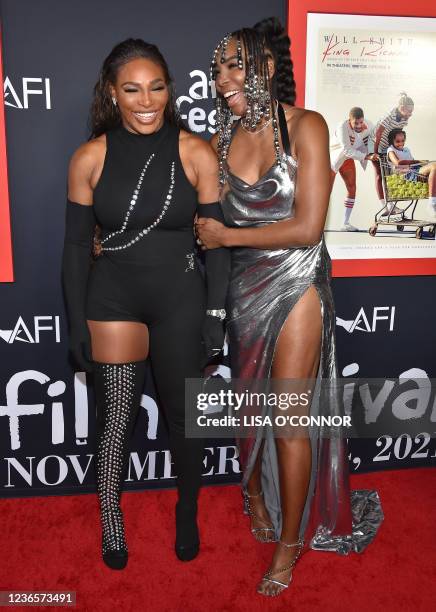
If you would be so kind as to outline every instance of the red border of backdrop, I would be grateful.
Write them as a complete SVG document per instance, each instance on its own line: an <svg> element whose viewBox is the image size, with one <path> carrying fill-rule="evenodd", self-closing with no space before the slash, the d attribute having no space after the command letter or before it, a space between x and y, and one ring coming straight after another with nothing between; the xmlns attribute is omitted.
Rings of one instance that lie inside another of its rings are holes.
<svg viewBox="0 0 436 612"><path fill-rule="evenodd" d="M307 13L328 13L370 15L396 16L421 17L435 17L436 10L430 8L428 0L415 0L410 4L400 0L386 0L382 6L379 0L352 0L351 5L349 0L288 0L288 30L292 43L292 56L294 64L294 72L297 85L297 105L304 106L305 96L306 50ZM417 258L399 259L369 259L333 260L333 276L338 277L367 276L396 276L419 275L436 275L436 258L421 259Z"/></svg>
<svg viewBox="0 0 436 612"><path fill-rule="evenodd" d="M12 248L10 222L9 199L6 146L5 120L4 109L4 98L3 93L0 97L0 282L11 282L14 280L13 273ZM0 28L0 77L3 92L2 48L1 50L1 26Z"/></svg>

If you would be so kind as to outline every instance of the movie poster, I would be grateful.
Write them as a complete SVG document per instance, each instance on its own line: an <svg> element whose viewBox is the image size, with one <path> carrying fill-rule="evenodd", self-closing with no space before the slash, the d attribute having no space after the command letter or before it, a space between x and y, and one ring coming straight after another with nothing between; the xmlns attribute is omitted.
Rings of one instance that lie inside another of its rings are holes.
<svg viewBox="0 0 436 612"><path fill-rule="evenodd" d="M377 259L416 258L418 266L421 259L435 258L436 186L436 19L308 13L305 107L321 112L326 119L330 135L330 151L333 185L326 228L326 240L332 259ZM373 155L377 145L377 156Z"/></svg>

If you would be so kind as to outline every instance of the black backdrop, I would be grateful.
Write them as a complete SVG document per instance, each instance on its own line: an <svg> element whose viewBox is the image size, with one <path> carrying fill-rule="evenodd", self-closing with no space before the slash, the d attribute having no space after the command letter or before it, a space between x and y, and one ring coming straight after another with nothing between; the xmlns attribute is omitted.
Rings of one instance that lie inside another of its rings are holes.
<svg viewBox="0 0 436 612"><path fill-rule="evenodd" d="M92 89L102 61L114 44L132 35L157 43L171 67L181 99L181 111L193 130L208 138L213 130L213 101L207 85L210 53L224 33L272 14L286 20L286 4L283 0L203 1L153 3L136 0L116 1L0 0L3 40L7 142L13 240L15 283L0 285L0 496L61 494L93 490L93 454L94 410L92 387L86 387L84 374L74 374L67 357L67 329L60 282L60 268L64 222L66 170L71 152L89 136L86 125ZM436 334L433 324L435 277L335 279L333 285L339 322L337 331L340 368L356 376L395 377L415 367L432 377L436 376L436 364L433 357ZM164 423L158 418L152 381L149 375L144 391L143 404L133 442L127 488L135 489L172 486L172 474ZM352 471L433 464L436 452L419 453L388 450L380 440L352 440L350 458ZM235 447L230 440L220 441L209 442L205 457L205 483L232 482L239 478Z"/></svg>

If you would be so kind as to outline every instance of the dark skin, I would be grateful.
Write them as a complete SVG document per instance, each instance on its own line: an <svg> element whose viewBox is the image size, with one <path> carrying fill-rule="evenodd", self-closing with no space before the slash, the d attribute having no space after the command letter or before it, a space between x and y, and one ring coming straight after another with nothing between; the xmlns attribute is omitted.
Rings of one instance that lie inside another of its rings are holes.
<svg viewBox="0 0 436 612"><path fill-rule="evenodd" d="M327 213L331 185L328 129L322 115L283 103L291 145L291 154L298 162L295 198L295 216L291 219L260 227L246 228L230 228L212 219L198 219L196 229L204 249L236 246L273 249L316 245L321 239ZM311 285L290 312L278 338L271 375L274 380L303 378L312 380L317 374L320 357L322 327L321 308L317 290ZM311 446L308 438L275 438L278 456L283 525L280 539L287 543L297 543L302 514L306 500L311 468ZM272 125L257 134L247 133L238 125L228 155L228 163L232 173L252 185L260 179L275 161ZM245 71L238 69L235 59L236 43L232 40L228 43L225 64L219 64L216 86L219 93L239 92L226 99L234 115L245 116L247 105L243 91ZM298 549L277 545L270 565L277 580L287 583L292 571L274 572L287 565L295 558ZM250 505L260 520L252 519L252 527L264 527L271 524L262 496L250 498ZM248 483L248 493L253 496L261 492L261 451ZM260 580L257 592L272 596L280 593L283 587ZM274 71L274 62L269 59L270 77ZM211 143L216 148L216 136Z"/></svg>
<svg viewBox="0 0 436 612"><path fill-rule="evenodd" d="M412 159L400 160L394 151L390 151L388 155L390 162L397 166L408 166L412 164L422 164L419 170L419 175L428 176L429 195L434 197L436 194L436 162L429 162L426 160L416 160ZM398 149L403 149L405 145L405 138L404 134L397 134L394 139L393 146Z"/></svg>
<svg viewBox="0 0 436 612"><path fill-rule="evenodd" d="M325 223L330 192L330 174L328 142L328 130L323 118L317 113L283 104L286 114L288 129L291 139L291 155L298 160L299 169L295 195L295 216L291 219L263 227L249 228L230 228L212 219L199 219L196 226L199 236L206 248L244 246L265 249L273 249L309 246L317 244L321 238ZM273 164L275 160L272 142L272 128L270 127L255 135L245 133L239 126L233 139L228 158L229 166L233 174L250 184L257 182Z"/></svg>
<svg viewBox="0 0 436 612"><path fill-rule="evenodd" d="M114 84L109 85L110 95L116 99L122 122L126 129L137 134L150 134L160 129L164 120L164 113L169 97L168 89L162 68L149 59L137 58L120 67ZM146 360L149 350L149 335L147 326L143 323L126 321L99 321L87 320L91 338L93 360L104 363L122 363ZM218 198L218 170L216 157L210 145L194 135L181 131L179 142L180 157L186 176L197 192L200 203L215 202ZM80 146L74 154L70 163L68 181L68 196L70 200L86 206L93 205L93 193L102 172L106 151L106 137L104 134Z"/></svg>
<svg viewBox="0 0 436 612"><path fill-rule="evenodd" d="M382 184L382 179L381 172L379 164L373 161L373 165L375 172L375 179L376 189L379 199L381 199L384 197ZM398 107L398 112L401 117L405 119L409 119L413 113L414 107L410 105L403 106L402 105ZM374 151L378 153L379 144L384 133L386 128L381 124L376 131L375 138Z"/></svg>
<svg viewBox="0 0 436 612"><path fill-rule="evenodd" d="M342 178L345 184L348 198L355 198L356 194L356 169L355 164L353 159L353 164L348 163L344 169L344 164L340 167L338 171ZM332 169L331 174L331 183L332 189L336 177L336 173Z"/></svg>

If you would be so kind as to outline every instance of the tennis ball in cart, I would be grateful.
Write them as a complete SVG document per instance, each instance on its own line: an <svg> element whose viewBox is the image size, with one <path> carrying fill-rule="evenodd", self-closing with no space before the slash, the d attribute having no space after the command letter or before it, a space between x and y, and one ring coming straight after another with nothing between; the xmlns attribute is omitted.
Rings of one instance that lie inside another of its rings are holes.
<svg viewBox="0 0 436 612"><path fill-rule="evenodd" d="M404 198L419 199L428 197L428 186L427 182L416 180L407 180L404 175L394 174L386 176L386 184L389 198L395 199L396 198L400 199Z"/></svg>

